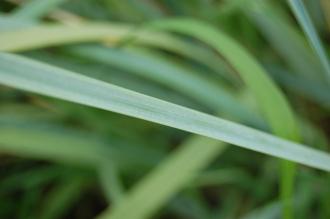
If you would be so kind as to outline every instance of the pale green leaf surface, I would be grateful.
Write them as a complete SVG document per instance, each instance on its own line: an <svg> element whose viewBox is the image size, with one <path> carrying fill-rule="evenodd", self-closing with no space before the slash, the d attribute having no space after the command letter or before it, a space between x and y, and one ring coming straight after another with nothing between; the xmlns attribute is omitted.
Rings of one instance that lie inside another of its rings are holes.
<svg viewBox="0 0 330 219"><path fill-rule="evenodd" d="M307 165L326 170L330 170L330 164L329 155L305 146L286 140L237 124L164 101L144 95L106 83L58 68L36 62L19 56L3 53L0 56L0 80L2 84L33 92L98 108L107 110L161 124L220 140L246 148L274 156L283 158Z"/></svg>

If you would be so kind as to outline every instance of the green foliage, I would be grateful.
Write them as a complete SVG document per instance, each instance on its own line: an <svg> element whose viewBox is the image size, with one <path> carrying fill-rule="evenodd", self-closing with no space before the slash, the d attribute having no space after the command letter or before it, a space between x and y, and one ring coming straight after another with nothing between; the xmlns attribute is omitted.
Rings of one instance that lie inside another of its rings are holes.
<svg viewBox="0 0 330 219"><path fill-rule="evenodd" d="M330 201L329 178L330 164L328 127L330 102L328 49L329 45L328 10L326 1L310 1L290 0L286 1L262 0L245 1L185 0L180 1L164 0L85 0L46 0L10 1L4 0L0 5L0 218L92 218L109 219L186 218L200 219L211 218L328 218ZM275 158L282 158L280 165Z"/></svg>

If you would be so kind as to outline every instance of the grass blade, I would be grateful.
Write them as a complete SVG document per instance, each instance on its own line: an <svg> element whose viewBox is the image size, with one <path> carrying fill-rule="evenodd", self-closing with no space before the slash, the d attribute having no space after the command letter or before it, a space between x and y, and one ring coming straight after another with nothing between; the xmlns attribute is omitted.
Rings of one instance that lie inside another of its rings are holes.
<svg viewBox="0 0 330 219"><path fill-rule="evenodd" d="M117 147L111 147L100 139L94 137L88 138L88 134L84 132L77 132L70 129L60 129L62 127L52 126L42 123L38 123L34 124L32 121L28 121L29 127L26 126L26 120L22 119L23 123L14 124L10 124L7 122L0 122L0 152L29 158L49 160L49 161L65 163L86 166L90 165L94 168L103 165L104 160L110 160L114 162L121 171L135 166L150 166L156 164L155 160L143 158L141 154L153 157L157 157L156 160L163 156L157 153L149 153L148 151L141 148L139 152L135 150L132 153L133 147L128 147L124 145L124 142L112 142Z"/></svg>
<svg viewBox="0 0 330 219"><path fill-rule="evenodd" d="M326 75L326 79L330 84L330 64L325 51L323 47L320 39L317 33L310 17L302 1L300 0L288 0L288 2L295 16L300 24L300 25L308 38L309 42L310 42L311 46L315 51L320 60L321 63L324 69L325 77Z"/></svg>
<svg viewBox="0 0 330 219"><path fill-rule="evenodd" d="M113 202L114 206L115 205L121 200L123 196L124 190L123 186L120 180L118 168L116 167L115 163L108 160L106 160L99 166L99 170L100 180L104 190L105 195L109 201Z"/></svg>
<svg viewBox="0 0 330 219"><path fill-rule="evenodd" d="M79 199L82 195L81 191L88 186L88 180L86 176L73 176L65 178L67 179L62 179L60 183L53 188L46 196L43 201L43 207L39 218L44 219L54 219L62 217Z"/></svg>
<svg viewBox="0 0 330 219"><path fill-rule="evenodd" d="M158 166L151 173L135 186L129 194L125 196L119 204L112 209L107 210L98 217L100 219L107 219L105 218L118 219L124 218L129 219L141 219L148 218L156 211L167 201L199 173L199 171L203 168L221 152L225 147L224 143L208 138L198 136L194 136L187 141L172 155Z"/></svg>
<svg viewBox="0 0 330 219"><path fill-rule="evenodd" d="M277 51L278 53L296 75L302 77L318 82L323 82L323 77L322 73L323 69L318 60L311 52L312 50L293 24L291 24L289 15L282 11L276 5L269 1L254 0L249 4L242 4L241 9L256 26L264 36L270 43L273 49ZM311 74L313 72L316 74Z"/></svg>
<svg viewBox="0 0 330 219"><path fill-rule="evenodd" d="M227 69L224 62L215 56L213 52L206 49L200 46L177 39L167 34L157 32L153 31L137 30L135 26L131 25L116 23L84 23L74 26L70 26L58 24L48 25L43 24L39 25L27 25L26 22L18 19L10 18L6 18L7 22L4 22L7 27L13 22L22 23L21 28L17 27L14 30L7 28L12 31L3 31L0 35L0 51L13 52L19 52L53 46L63 45L75 43L88 42L100 42L116 44L126 40L130 42L130 40L135 43L151 46L180 54L193 60L204 64L222 77L231 82L236 83L236 78L232 76L234 75L226 74ZM201 54L198 58L193 54ZM47 38L41 37L47 35Z"/></svg>
<svg viewBox="0 0 330 219"><path fill-rule="evenodd" d="M5 85L69 101L107 110L161 124L223 141L256 151L304 164L313 167L329 171L330 169L330 156L326 153L286 140L231 122L177 105L144 95L103 82L58 68L36 62L16 55L0 53L0 83Z"/></svg>

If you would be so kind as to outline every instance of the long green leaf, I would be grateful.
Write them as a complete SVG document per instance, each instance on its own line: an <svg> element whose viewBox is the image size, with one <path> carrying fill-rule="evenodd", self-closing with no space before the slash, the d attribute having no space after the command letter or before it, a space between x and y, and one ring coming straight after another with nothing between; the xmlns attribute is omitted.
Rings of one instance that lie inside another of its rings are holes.
<svg viewBox="0 0 330 219"><path fill-rule="evenodd" d="M330 169L330 159L329 155L323 152L286 140L228 121L161 100L144 95L103 82L58 68L36 62L16 55L0 53L0 83L9 86L65 100L111 111L130 116L165 125L197 134L220 140L252 150L304 164L313 167L329 171Z"/></svg>

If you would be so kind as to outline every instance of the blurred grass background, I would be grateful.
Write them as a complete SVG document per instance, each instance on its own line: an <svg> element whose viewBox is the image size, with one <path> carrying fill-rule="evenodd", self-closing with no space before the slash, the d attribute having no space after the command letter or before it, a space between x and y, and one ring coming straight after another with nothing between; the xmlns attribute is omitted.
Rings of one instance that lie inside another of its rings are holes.
<svg viewBox="0 0 330 219"><path fill-rule="evenodd" d="M294 111L302 138L301 142L329 152L330 114L330 93L327 72L287 2L275 0L53 0L2 0L0 4L0 49L13 52L155 97L267 131L272 130L265 123L258 101L239 74L221 54L205 42L182 34L173 34L165 29L160 35L141 33L146 41L139 42L134 35L155 21L165 18L187 17L197 19L212 25L237 41L259 62L285 95ZM194 177L169 193L162 203L149 213L151 218L173 219L238 218L281 218L283 209L279 196L281 176L278 160L261 154L194 136L185 132L117 114L0 86L0 218L38 218L47 219L76 218L87 219L96 217L108 208L109 213L125 199L125 195L139 182L169 163L174 163L186 144L195 144L199 146L216 145L214 150L200 167L192 168L200 152L192 151L183 163L178 162L172 172L152 190L146 186L145 199L125 211L133 212L146 208L170 181L181 176ZM294 191L290 198L295 218L330 218L330 177L328 173L301 166L295 173ZM82 23L99 25L114 24L115 39L99 37L93 40L82 39L98 28L87 28L66 41L53 42L49 39L57 37L56 33L33 29L28 33L23 31L33 26L58 24L67 29L59 29L58 36ZM304 5L328 55L330 35L330 5L328 0L305 0ZM278 117L278 121L285 128L289 121ZM264 100L271 97L264 87ZM275 111L283 106L273 102ZM120 34L121 28L128 30L128 34ZM5 38L5 33L12 33L11 37Z"/></svg>

